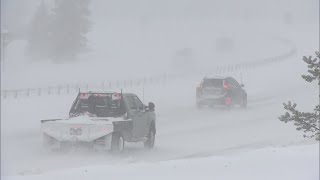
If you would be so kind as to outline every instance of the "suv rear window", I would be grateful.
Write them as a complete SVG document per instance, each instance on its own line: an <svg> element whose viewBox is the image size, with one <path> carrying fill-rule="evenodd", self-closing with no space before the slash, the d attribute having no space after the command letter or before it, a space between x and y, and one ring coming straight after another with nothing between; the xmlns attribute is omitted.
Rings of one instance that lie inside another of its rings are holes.
<svg viewBox="0 0 320 180"><path fill-rule="evenodd" d="M223 79L204 79L202 85L204 87L210 87L219 88L223 87Z"/></svg>

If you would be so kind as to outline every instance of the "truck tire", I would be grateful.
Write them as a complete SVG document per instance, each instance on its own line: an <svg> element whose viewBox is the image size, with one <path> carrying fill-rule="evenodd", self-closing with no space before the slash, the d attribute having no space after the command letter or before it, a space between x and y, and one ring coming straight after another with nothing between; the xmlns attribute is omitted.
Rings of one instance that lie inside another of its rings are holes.
<svg viewBox="0 0 320 180"><path fill-rule="evenodd" d="M153 149L155 141L155 128L153 128L155 127L151 128L149 133L147 137L147 139L144 143L144 147L147 149Z"/></svg>
<svg viewBox="0 0 320 180"><path fill-rule="evenodd" d="M116 132L112 134L111 149L112 152L118 153L123 152L124 148L124 139L122 135L120 134L122 133Z"/></svg>

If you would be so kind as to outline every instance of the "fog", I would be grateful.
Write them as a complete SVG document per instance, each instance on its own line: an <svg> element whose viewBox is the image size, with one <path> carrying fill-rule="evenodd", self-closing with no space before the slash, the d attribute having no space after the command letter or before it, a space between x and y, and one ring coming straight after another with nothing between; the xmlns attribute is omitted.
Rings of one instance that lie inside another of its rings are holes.
<svg viewBox="0 0 320 180"><path fill-rule="evenodd" d="M319 149L318 142L313 139L303 138L303 132L297 130L293 123L284 123L279 121L279 116L285 113L283 103L290 100L297 103L299 110L310 112L319 103L318 96L319 86L315 83L307 83L300 76L307 73L307 66L302 60L302 56L315 56L315 51L319 51L319 0L313 0L242 0L94 0L88 1L56 0L1 0L1 179L52 179L56 176L83 179L77 173L90 169L96 172L87 177L102 179L108 173L112 174L111 179L123 179L133 176L147 179L143 169L159 168L158 177L170 179L212 178L225 179L250 179L250 171L254 163L258 175L270 172L269 177L280 177L275 179L298 179L307 174L310 179L319 179ZM52 152L42 147L41 119L68 118L70 108L79 90L83 91L96 90L104 90L137 94L144 104L154 102L157 119L157 132L154 150L149 151L144 149L142 143L125 143L125 150L121 155L84 149L74 149L68 152ZM200 109L196 107L196 90L203 78L209 76L234 77L243 87L247 94L247 108L204 107ZM292 171L274 172L277 166L291 166L287 159L307 164L308 169L298 165L292 167ZM211 169L202 173L202 167L199 162L212 166L216 174L210 174ZM127 176L123 174L118 177L116 173L122 169L136 172ZM231 163L237 164L236 168L224 170L218 168ZM189 177L183 164L189 163L193 174ZM271 157L265 159L267 167L261 164L260 156ZM110 171L99 170L110 167ZM251 179L260 179L254 175ZM235 173L234 177L226 175ZM78 175L70 175L69 171Z"/></svg>

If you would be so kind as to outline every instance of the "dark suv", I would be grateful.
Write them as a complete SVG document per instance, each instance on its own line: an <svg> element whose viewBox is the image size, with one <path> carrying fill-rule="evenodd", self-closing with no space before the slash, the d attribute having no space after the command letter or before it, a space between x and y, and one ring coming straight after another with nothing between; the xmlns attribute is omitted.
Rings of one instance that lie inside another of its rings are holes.
<svg viewBox="0 0 320 180"><path fill-rule="evenodd" d="M247 104L247 94L245 90L243 89L244 85L243 84L239 84L234 78L230 77L213 77L209 78L205 77L202 81L196 90L196 103L199 108L206 105L211 106L220 105L224 105L228 107L230 107L234 105L239 105L244 108L246 108Z"/></svg>

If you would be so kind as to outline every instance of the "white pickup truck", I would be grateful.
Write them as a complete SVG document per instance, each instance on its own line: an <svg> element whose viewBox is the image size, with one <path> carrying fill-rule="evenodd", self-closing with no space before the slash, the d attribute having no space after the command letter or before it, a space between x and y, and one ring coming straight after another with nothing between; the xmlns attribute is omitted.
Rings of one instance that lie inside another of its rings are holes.
<svg viewBox="0 0 320 180"><path fill-rule="evenodd" d="M55 119L41 120L41 129L43 133L44 146L51 148L59 148L73 146L83 144L99 149L111 150L114 151L119 152L123 151L125 142L143 142L145 148L152 149L154 146L156 130L156 116L154 111L155 105L150 102L146 107L141 101L137 95L129 93L99 92L80 92L74 102L70 110L69 118L63 119Z"/></svg>

